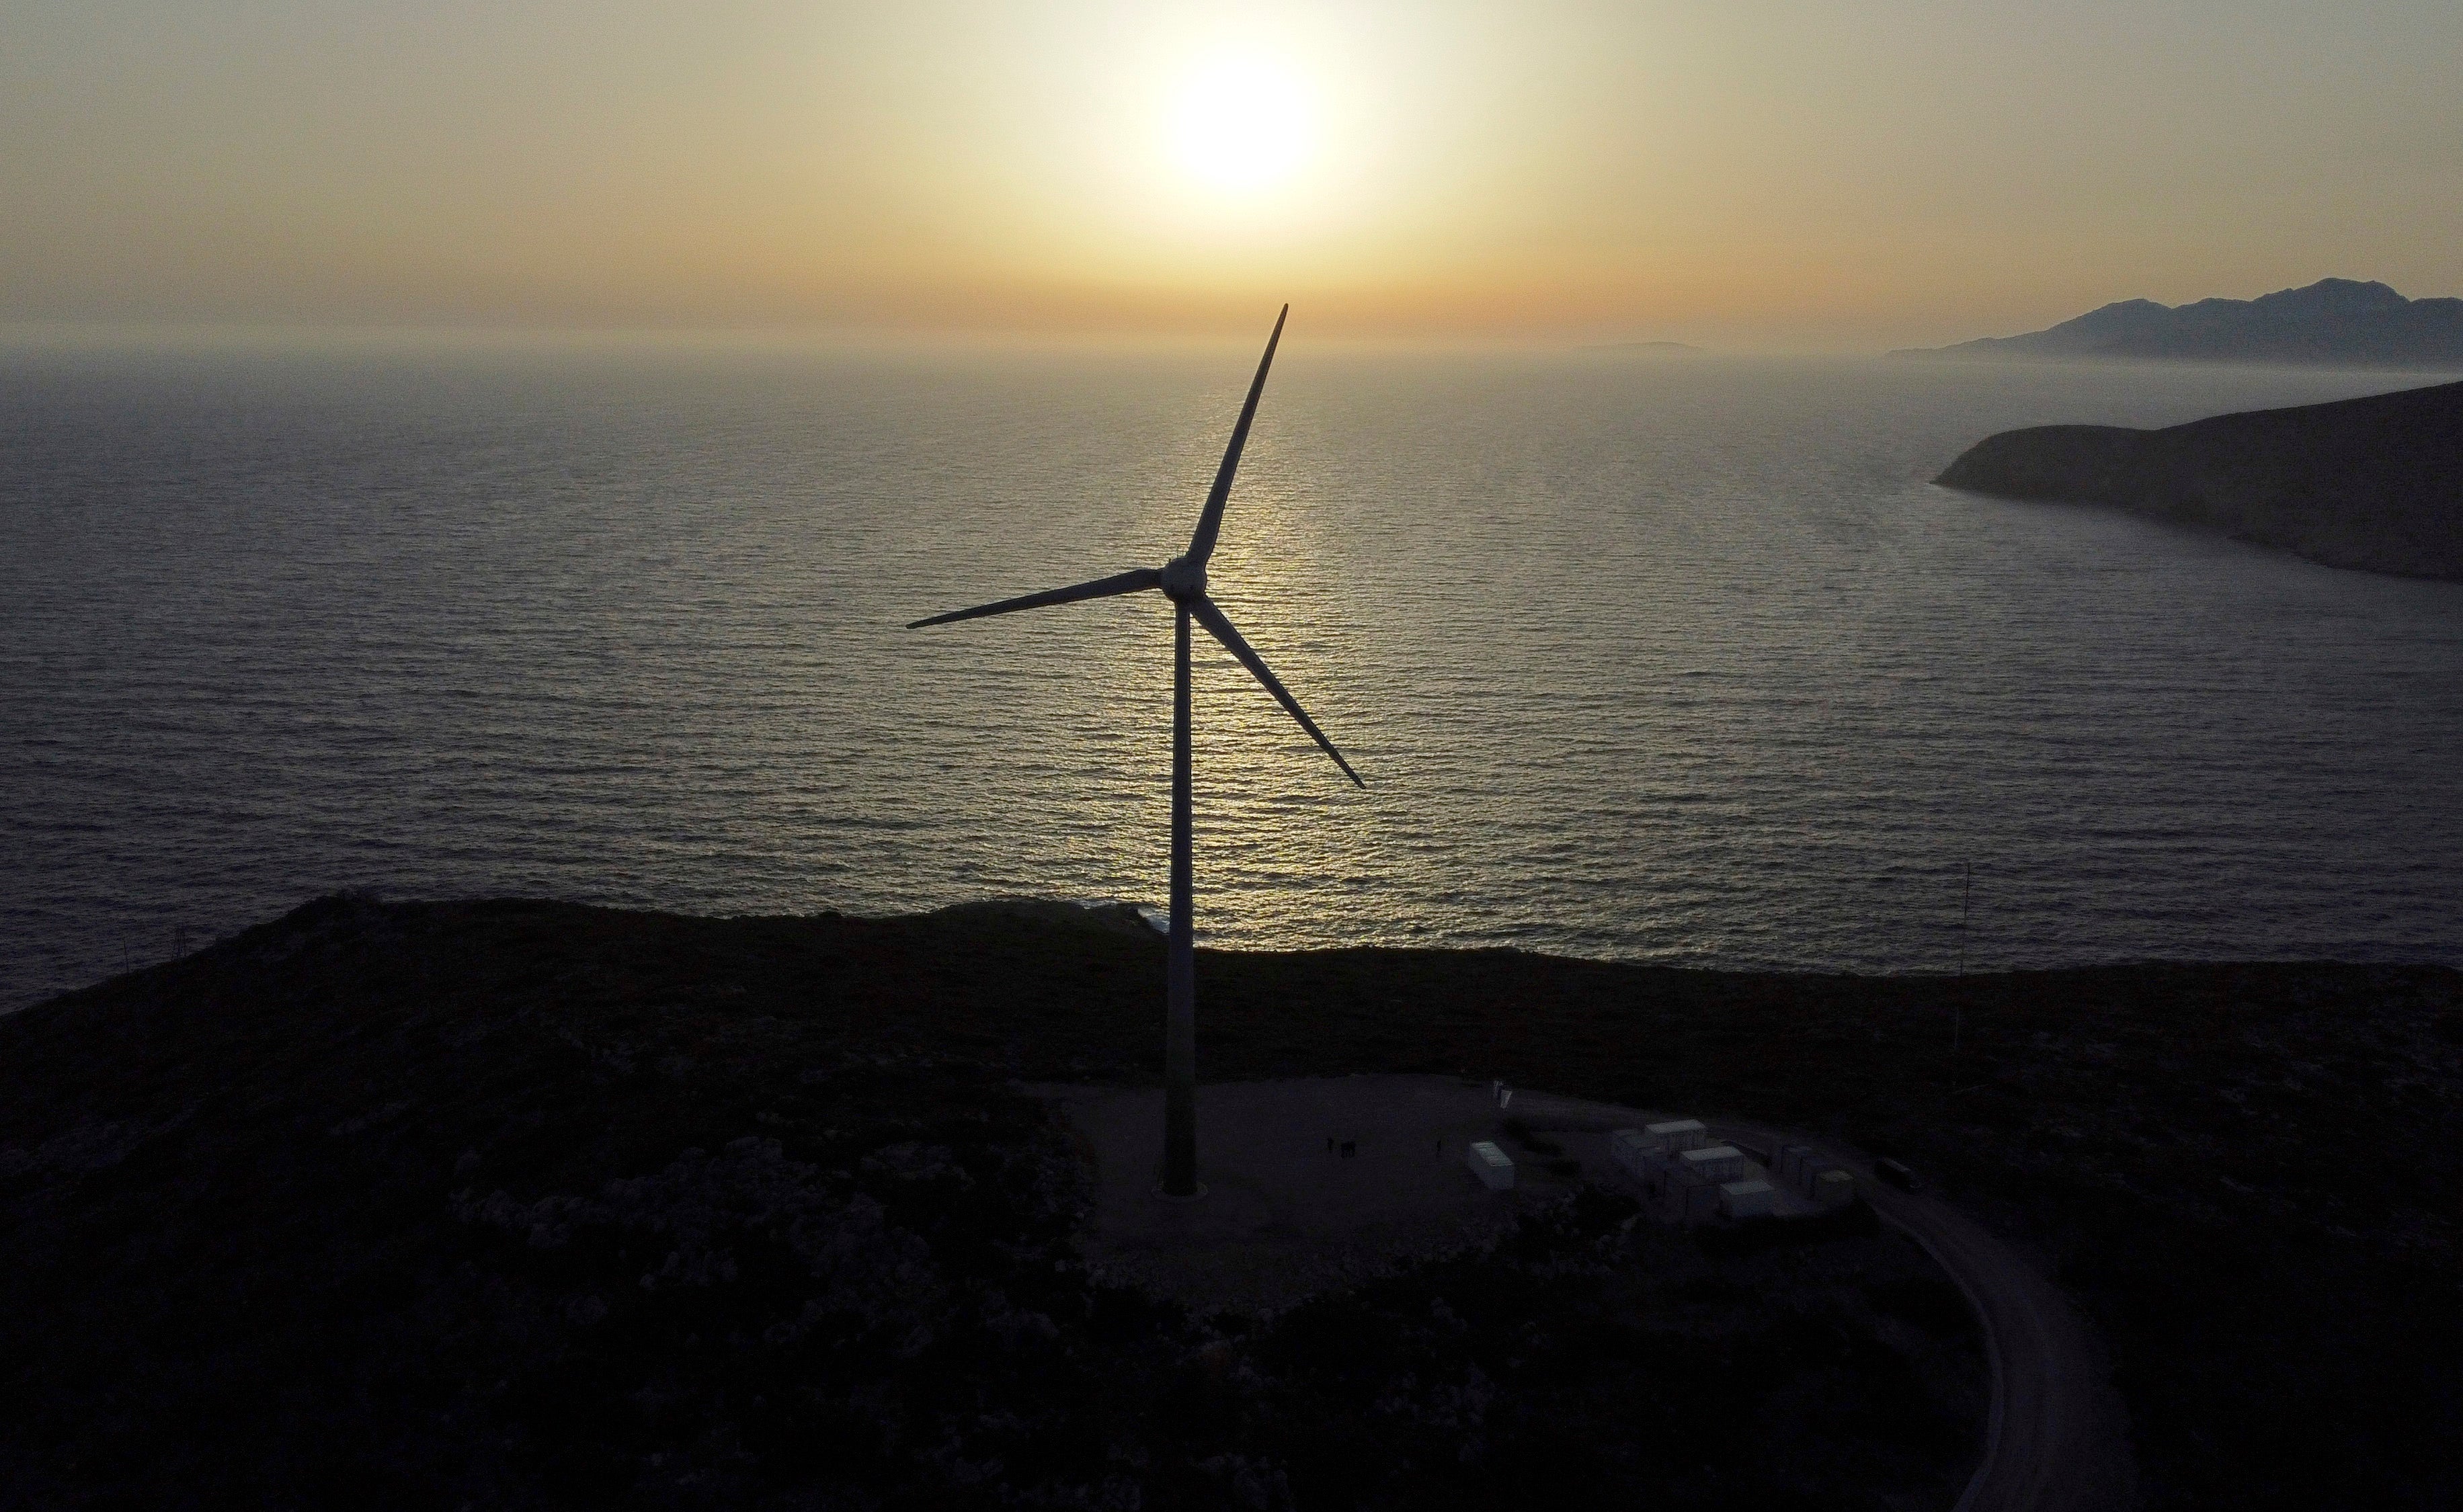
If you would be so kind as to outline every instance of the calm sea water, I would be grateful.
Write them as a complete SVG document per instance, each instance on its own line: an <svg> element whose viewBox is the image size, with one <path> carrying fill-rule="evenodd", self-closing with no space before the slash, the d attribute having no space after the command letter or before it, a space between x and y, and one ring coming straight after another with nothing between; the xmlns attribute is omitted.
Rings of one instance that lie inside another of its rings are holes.
<svg viewBox="0 0 2463 1512"><path fill-rule="evenodd" d="M2147 423L2409 386L2404 376L2186 368L2084 369L1368 352L1322 347L1296 328L1270 387L1214 568L1218 598L1370 780L1356 792L1226 656L1205 655L1197 685L1200 927L1228 945L1493 944L1693 963L1927 971L1957 962L1962 864L1973 868L1969 960L1994 965L2231 956L2463 961L2463 588L2346 572L2093 509L1985 502L1925 482L1972 440L2016 423ZM1165 560L1183 545L1254 356L1245 347L1137 352L374 345L0 355L0 1004L23 1004L347 887L403 896L536 895L708 913L914 910L1002 894L1160 902L1165 884L1171 616L1151 595L908 634L916 616Z"/></svg>

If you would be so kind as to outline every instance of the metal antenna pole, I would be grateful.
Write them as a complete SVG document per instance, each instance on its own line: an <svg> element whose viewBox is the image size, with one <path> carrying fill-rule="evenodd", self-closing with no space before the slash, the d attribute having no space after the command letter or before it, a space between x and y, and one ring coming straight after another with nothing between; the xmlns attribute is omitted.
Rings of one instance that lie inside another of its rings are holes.
<svg viewBox="0 0 2463 1512"><path fill-rule="evenodd" d="M1954 1084L1956 1068L1963 1029L1964 979L1966 975L1972 878L1972 864L1962 861L1962 904L1959 944L1958 984L1955 990L1954 1012L1952 1079Z"/></svg>
<svg viewBox="0 0 2463 1512"><path fill-rule="evenodd" d="M1194 1112L1195 1092L1190 620L1189 606L1176 604L1176 632L1170 879L1170 915L1167 955L1164 1195L1184 1198L1197 1196Z"/></svg>
<svg viewBox="0 0 2463 1512"><path fill-rule="evenodd" d="M1966 974L1972 878L1972 863L1962 861L1962 900L1958 975L1963 979Z"/></svg>

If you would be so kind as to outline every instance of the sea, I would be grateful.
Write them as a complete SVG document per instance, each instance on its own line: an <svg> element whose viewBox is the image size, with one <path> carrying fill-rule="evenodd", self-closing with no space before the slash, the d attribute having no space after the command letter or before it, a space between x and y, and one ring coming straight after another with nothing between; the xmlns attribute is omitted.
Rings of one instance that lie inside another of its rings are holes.
<svg viewBox="0 0 2463 1512"><path fill-rule="evenodd" d="M388 335L65 338L0 341L0 1007L14 1008L202 945L339 889L404 898L535 896L707 915L901 914L1009 896L1161 906L1166 886L1172 613L1154 594L909 632L921 616L1163 562L1184 547L1255 359L1253 346ZM2147 425L2415 386L2434 376L2210 366L2006 365L1338 345L1293 326L1273 372L1211 569L1216 599L1367 780L1356 789L1233 660L1200 637L1196 681L1197 909L1202 940L1225 948L1499 947L1712 967L1902 973L2208 959L2463 961L2463 586L2364 573L2099 508L1973 498L1928 481L1971 443L2004 427L2073 421Z"/></svg>

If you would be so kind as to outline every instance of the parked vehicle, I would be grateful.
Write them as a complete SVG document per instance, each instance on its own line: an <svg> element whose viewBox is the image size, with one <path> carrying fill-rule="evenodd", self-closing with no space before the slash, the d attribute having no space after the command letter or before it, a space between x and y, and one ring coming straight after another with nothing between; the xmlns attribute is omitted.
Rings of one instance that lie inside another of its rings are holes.
<svg viewBox="0 0 2463 1512"><path fill-rule="evenodd" d="M1914 1192L1920 1189L1920 1183L1912 1171L1897 1159L1883 1159L1876 1163L1875 1174L1881 1180L1903 1191Z"/></svg>

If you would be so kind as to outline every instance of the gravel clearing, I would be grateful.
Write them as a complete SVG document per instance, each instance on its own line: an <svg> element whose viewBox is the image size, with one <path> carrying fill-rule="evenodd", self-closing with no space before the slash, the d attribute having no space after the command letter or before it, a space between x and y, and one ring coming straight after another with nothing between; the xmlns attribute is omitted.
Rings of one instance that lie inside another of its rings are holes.
<svg viewBox="0 0 2463 1512"><path fill-rule="evenodd" d="M1199 1174L1207 1194L1192 1201L1160 1198L1162 1091L1043 1085L1026 1090L1059 1104L1077 1143L1095 1167L1097 1198L1080 1247L1101 1274L1200 1309L1272 1315L1324 1291L1386 1274L1416 1262L1485 1247L1513 1229L1519 1213L1572 1197L1584 1176L1606 1177L1606 1120L1518 1095L1510 1110L1563 1149L1558 1154L1530 1150L1509 1134L1489 1084L1438 1076L1365 1075L1202 1086L1198 1091ZM1516 1161L1516 1187L1506 1193L1487 1190L1466 1164L1469 1143L1484 1139L1496 1141ZM1550 1169L1567 1158L1580 1162L1580 1173Z"/></svg>

